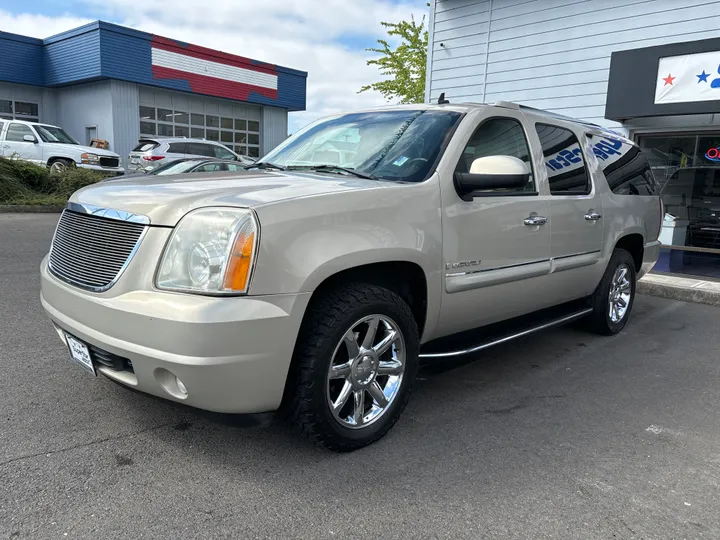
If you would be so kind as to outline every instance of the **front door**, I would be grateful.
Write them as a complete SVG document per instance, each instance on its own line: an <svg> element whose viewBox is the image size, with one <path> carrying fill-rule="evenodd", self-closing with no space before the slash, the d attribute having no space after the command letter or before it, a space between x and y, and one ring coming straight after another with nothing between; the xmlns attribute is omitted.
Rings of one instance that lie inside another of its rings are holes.
<svg viewBox="0 0 720 540"><path fill-rule="evenodd" d="M6 131L5 139L1 142L4 157L21 159L38 163L42 163L42 148L36 134L28 125L11 121ZM32 137L34 142L25 140L26 135Z"/></svg>
<svg viewBox="0 0 720 540"><path fill-rule="evenodd" d="M539 186L536 171L533 165L522 113L508 110L503 116L481 118L468 140L454 172L468 172L473 161L481 157L503 155L516 157L527 164L530 180L523 188L487 190L475 193L471 201L462 200L454 189L451 178L442 178L444 286L440 320L436 336L441 336L461 330L473 328L526 313L547 306L548 299L543 284L550 270L549 194L544 186Z"/></svg>
<svg viewBox="0 0 720 540"><path fill-rule="evenodd" d="M558 301L567 301L590 295L603 271L600 264L603 237L602 200L588 170L585 149L579 140L578 135L584 139L584 135L550 123L536 123L535 128L542 150L550 193L549 229L551 234L551 249L552 269L551 288L556 292Z"/></svg>

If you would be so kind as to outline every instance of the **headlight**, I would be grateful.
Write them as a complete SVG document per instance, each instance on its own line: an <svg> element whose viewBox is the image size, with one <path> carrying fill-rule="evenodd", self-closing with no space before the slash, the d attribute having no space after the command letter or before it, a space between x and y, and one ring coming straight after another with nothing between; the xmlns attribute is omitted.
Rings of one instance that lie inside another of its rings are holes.
<svg viewBox="0 0 720 540"><path fill-rule="evenodd" d="M83 153L81 156L81 162L87 164L91 164L98 163L99 159L98 155L90 153Z"/></svg>
<svg viewBox="0 0 720 540"><path fill-rule="evenodd" d="M184 216L176 227L165 249L157 274L156 285L161 289L210 294L242 294L247 292L249 285L258 237L258 225L253 212L246 209L220 208L207 208L193 211Z"/></svg>

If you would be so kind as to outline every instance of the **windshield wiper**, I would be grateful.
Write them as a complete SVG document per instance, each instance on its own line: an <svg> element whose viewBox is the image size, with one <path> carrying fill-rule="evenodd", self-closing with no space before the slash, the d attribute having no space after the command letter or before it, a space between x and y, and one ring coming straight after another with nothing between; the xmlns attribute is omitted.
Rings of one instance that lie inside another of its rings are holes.
<svg viewBox="0 0 720 540"><path fill-rule="evenodd" d="M247 170L255 168L262 169L273 169L283 171L287 170L283 167L269 162L260 162L258 163L254 163L246 167Z"/></svg>
<svg viewBox="0 0 720 540"><path fill-rule="evenodd" d="M339 171L348 173L357 177L365 179L378 180L378 178L370 174L363 173L351 168L344 167L336 165L323 164L321 165L304 166L292 167L294 169L304 169L312 171L323 172L328 172Z"/></svg>

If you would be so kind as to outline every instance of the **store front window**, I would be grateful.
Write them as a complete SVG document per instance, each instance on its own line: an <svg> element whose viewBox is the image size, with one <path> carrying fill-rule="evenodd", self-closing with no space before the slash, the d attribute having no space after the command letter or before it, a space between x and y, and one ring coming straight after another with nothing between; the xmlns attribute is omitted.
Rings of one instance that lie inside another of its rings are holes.
<svg viewBox="0 0 720 540"><path fill-rule="evenodd" d="M651 135L639 137L639 145L647 158L661 187L661 196L665 210L665 214L660 239L663 245L663 252L655 270L720 278L720 134L703 133L694 135Z"/></svg>

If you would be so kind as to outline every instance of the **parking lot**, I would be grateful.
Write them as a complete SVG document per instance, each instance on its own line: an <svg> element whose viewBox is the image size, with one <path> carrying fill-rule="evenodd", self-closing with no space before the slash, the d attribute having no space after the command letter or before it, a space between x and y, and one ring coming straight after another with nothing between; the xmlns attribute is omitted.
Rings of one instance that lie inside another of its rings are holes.
<svg viewBox="0 0 720 540"><path fill-rule="evenodd" d="M717 343L719 312L716 308L638 296L631 323L621 335L611 339L589 335L574 327L553 330L484 352L481 356L448 365L428 365L421 372L414 397L397 426L378 444L351 454L333 454L314 448L279 424L244 429L215 423L190 411L127 391L72 364L39 304L38 264L47 251L57 215L0 215L0 538L111 538L584 538L720 538L718 495L720 491L720 366Z"/></svg>

